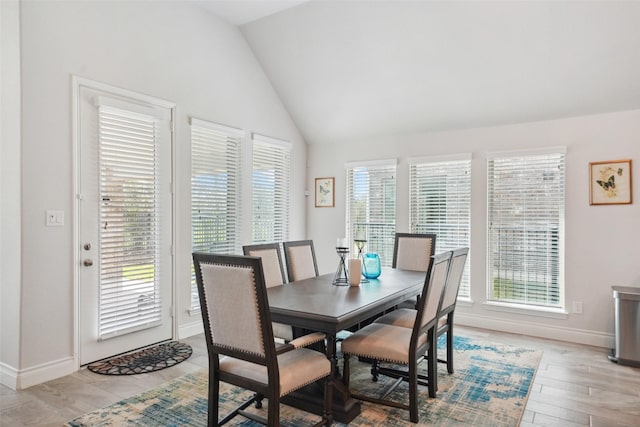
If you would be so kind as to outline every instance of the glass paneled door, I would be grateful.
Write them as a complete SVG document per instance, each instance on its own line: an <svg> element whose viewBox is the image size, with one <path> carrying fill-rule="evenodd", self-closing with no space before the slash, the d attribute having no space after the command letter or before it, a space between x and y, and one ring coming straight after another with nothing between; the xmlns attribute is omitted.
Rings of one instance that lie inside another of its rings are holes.
<svg viewBox="0 0 640 427"><path fill-rule="evenodd" d="M171 322L172 259L171 128L172 104L79 79L75 87L77 92L78 168L78 275L80 354L80 363L84 364L172 338L173 326Z"/></svg>

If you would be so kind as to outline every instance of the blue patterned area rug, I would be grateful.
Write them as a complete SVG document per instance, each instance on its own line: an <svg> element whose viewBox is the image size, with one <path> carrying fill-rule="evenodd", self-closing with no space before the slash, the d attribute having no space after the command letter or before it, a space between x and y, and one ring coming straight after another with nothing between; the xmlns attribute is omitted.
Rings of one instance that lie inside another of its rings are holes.
<svg viewBox="0 0 640 427"><path fill-rule="evenodd" d="M461 425L486 426L519 426L535 373L542 355L542 351L484 342L478 339L456 336L454 341L455 349L455 374L448 375L445 364L439 364L437 399L429 398L426 387L420 387L420 425L439 426ZM151 390L74 419L65 425L74 427L85 426L206 426L207 416L207 373L206 369L176 379ZM349 426L416 426L408 420L408 411L371 404L363 403L363 412L351 422ZM352 367L351 387L368 393L384 386L385 382L391 380L381 376L377 383L372 383L369 371L370 366L353 360ZM221 415L249 396L249 392L221 383ZM282 404L281 409L282 422L288 425L309 425L320 418ZM242 417L236 417L229 425L253 426L257 424ZM406 397L406 384L401 384L393 393L403 401ZM444 357L445 336L440 336L439 351ZM266 403L262 409L253 411L266 413Z"/></svg>

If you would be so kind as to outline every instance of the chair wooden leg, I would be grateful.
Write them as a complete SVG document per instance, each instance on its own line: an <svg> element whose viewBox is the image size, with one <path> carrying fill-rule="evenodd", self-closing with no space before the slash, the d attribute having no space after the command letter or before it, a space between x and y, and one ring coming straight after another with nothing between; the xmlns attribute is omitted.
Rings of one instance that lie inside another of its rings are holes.
<svg viewBox="0 0 640 427"><path fill-rule="evenodd" d="M208 398L208 416L207 423L208 427L218 426L219 406L219 381L217 377L214 373L210 373L209 377Z"/></svg>
<svg viewBox="0 0 640 427"><path fill-rule="evenodd" d="M453 357L453 312L450 312L447 318L448 327L447 325L447 361L446 359L447 366L447 370L449 374L454 374Z"/></svg>
<svg viewBox="0 0 640 427"><path fill-rule="evenodd" d="M418 423L419 419L418 410L418 382L417 363L410 363L408 370L409 378L409 404L410 420L414 423ZM431 383L431 378L429 378L429 382Z"/></svg>
<svg viewBox="0 0 640 427"><path fill-rule="evenodd" d="M429 333L429 347L427 351L427 357L428 381L428 391L430 397L435 398L437 393L437 333L434 327Z"/></svg>
<svg viewBox="0 0 640 427"><path fill-rule="evenodd" d="M280 403L279 396L272 395L268 397L267 420L267 425L270 427L274 427L279 426L279 415Z"/></svg>

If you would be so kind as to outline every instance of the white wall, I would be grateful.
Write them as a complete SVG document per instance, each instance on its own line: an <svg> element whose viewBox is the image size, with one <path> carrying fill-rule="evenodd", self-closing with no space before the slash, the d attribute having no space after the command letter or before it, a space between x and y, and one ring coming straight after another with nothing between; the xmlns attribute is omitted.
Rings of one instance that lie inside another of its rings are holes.
<svg viewBox="0 0 640 427"><path fill-rule="evenodd" d="M129 2L21 1L22 73L22 182L12 183L22 196L22 254L26 261L22 273L22 318L20 328L20 361L7 360L22 376L22 387L74 371L74 250L77 242L73 242L73 160L71 130L71 76L75 75L172 101L177 103L175 150L176 202L176 271L178 295L175 301L179 335L199 331L201 318L188 316L191 256L190 219L190 147L188 118L192 116L292 141L291 239L303 238L306 230L304 197L306 145L238 29L187 2ZM63 227L45 227L46 209L64 210L66 222Z"/></svg>
<svg viewBox="0 0 640 427"><path fill-rule="evenodd" d="M320 269L324 272L332 271L338 261L332 249L336 237L345 236L345 161L398 158L397 191L397 231L409 231L408 157L468 153L472 154L471 291L473 303L469 306L458 305L456 316L458 323L609 347L613 345L612 335L614 331L612 285L640 285L640 110L506 126L413 135L398 135L330 145L309 145L308 187L312 188L313 177L336 176L336 209L314 208L312 199L307 202L309 237L314 239ZM565 278L566 300L569 310L573 301L583 301L584 314L569 314L560 318L543 317L489 310L485 304L486 262L486 152L562 145L567 146L566 175L566 237ZM630 205L604 206L589 206L589 162L629 158L633 159L634 203Z"/></svg>
<svg viewBox="0 0 640 427"><path fill-rule="evenodd" d="M20 361L20 350L19 346L20 334L20 273L21 269L20 236L21 229L20 223L20 175L20 78L19 5L18 1L1 1L0 6L0 171L0 355L0 383L15 383Z"/></svg>

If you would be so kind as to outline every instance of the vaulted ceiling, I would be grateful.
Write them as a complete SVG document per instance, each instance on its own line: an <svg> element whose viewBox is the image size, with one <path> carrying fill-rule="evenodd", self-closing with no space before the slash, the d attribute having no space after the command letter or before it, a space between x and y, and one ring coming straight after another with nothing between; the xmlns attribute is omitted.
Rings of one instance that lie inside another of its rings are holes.
<svg viewBox="0 0 640 427"><path fill-rule="evenodd" d="M264 11L257 17L234 18L289 112L308 143L345 142L380 135L427 132L544 120L640 108L640 2L629 1L334 1L274 2L275 9ZM257 2L243 2L245 7Z"/></svg>

